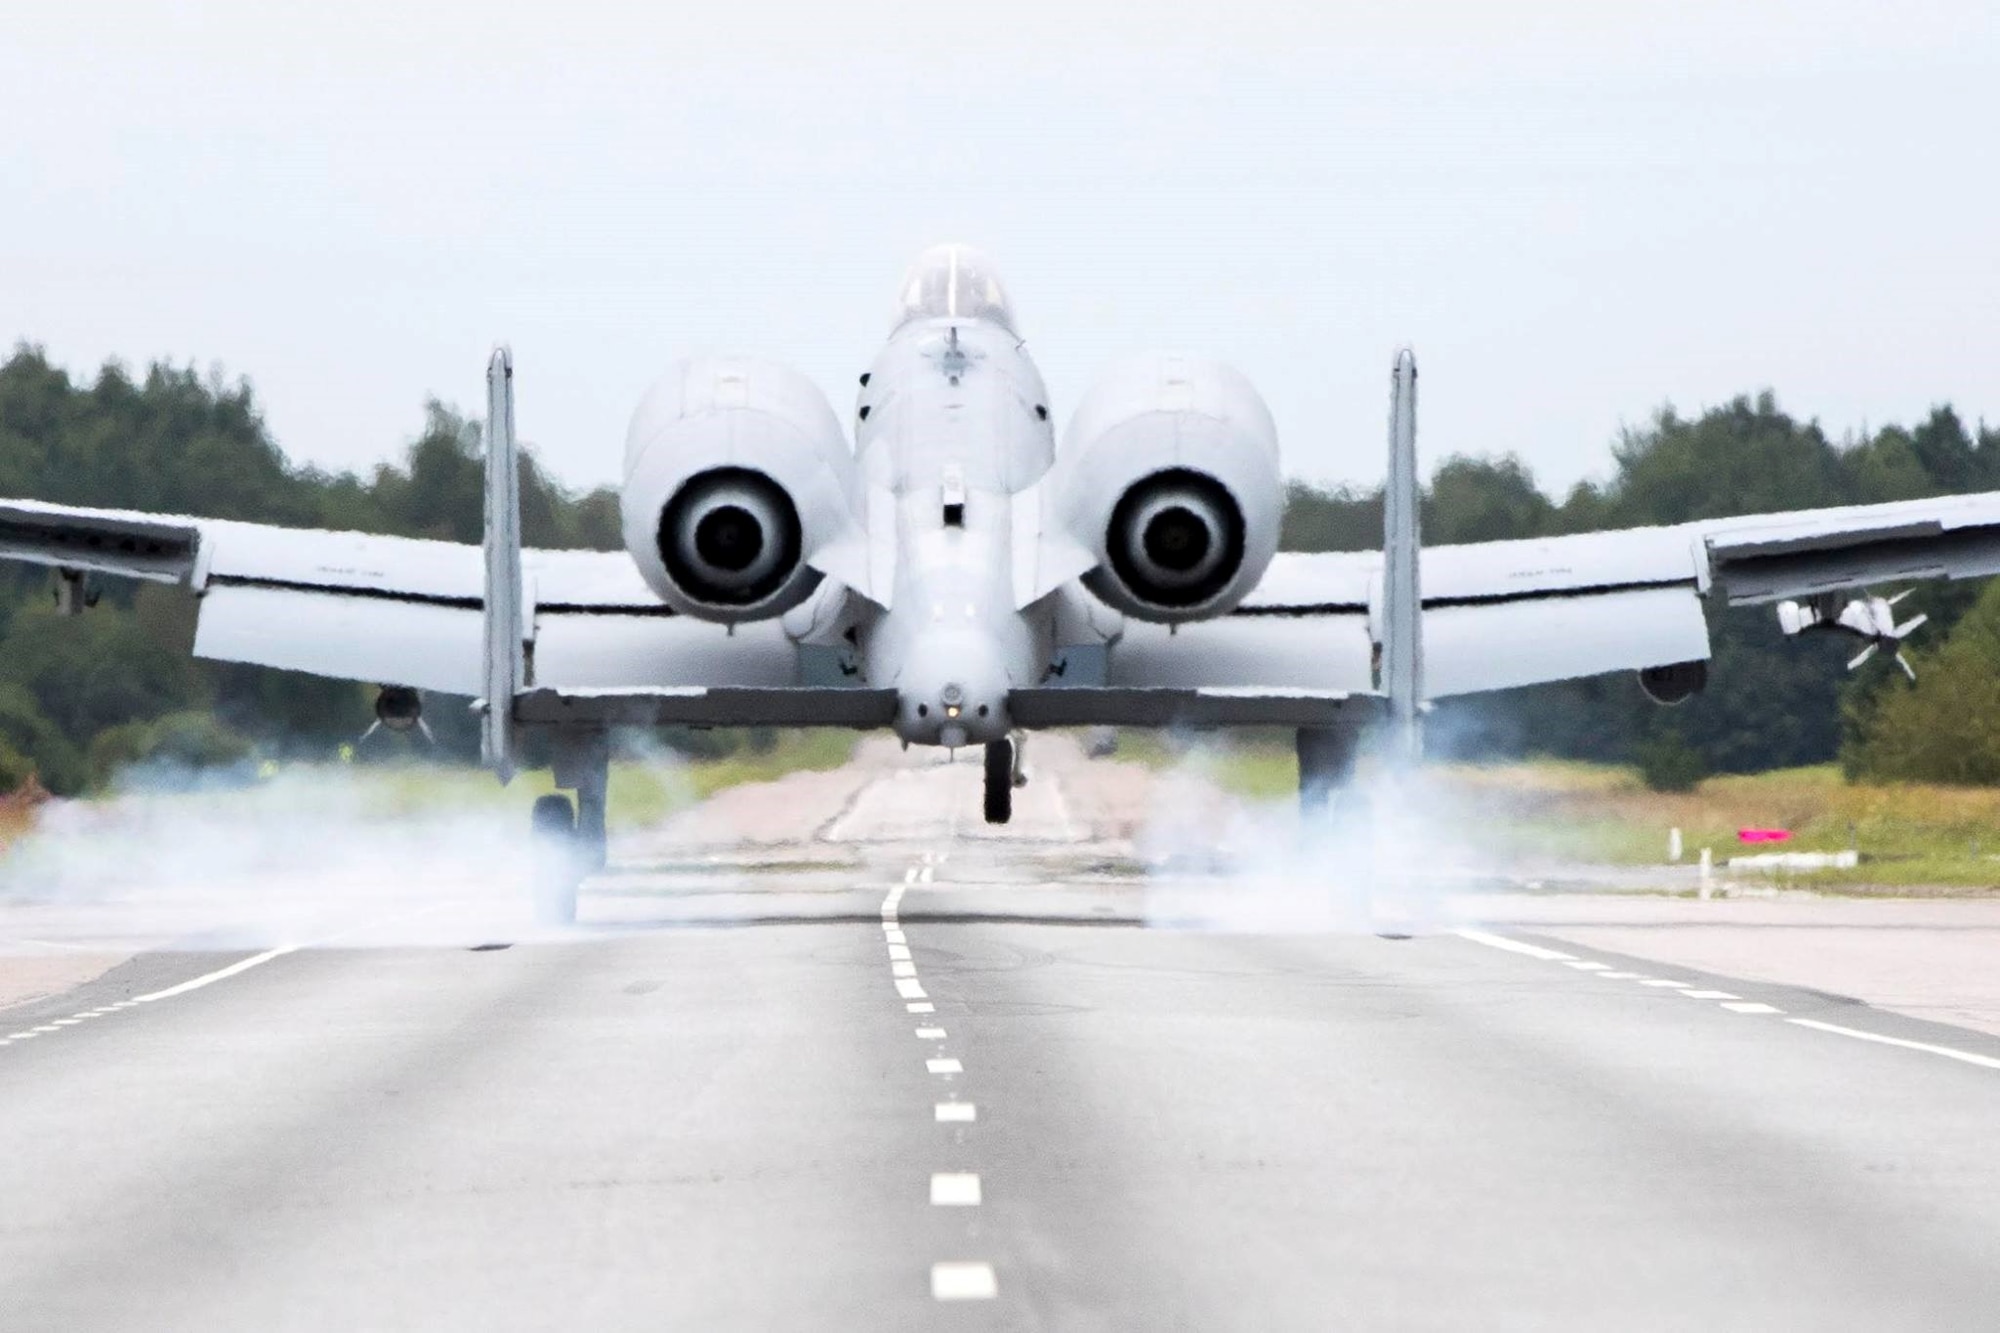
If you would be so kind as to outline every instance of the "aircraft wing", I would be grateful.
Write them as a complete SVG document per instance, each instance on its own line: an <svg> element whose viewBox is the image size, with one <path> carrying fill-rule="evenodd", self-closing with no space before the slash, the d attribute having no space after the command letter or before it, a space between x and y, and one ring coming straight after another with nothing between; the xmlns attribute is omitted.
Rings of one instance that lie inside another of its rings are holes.
<svg viewBox="0 0 2000 1333"><path fill-rule="evenodd" d="M1678 525L1514 541L1424 547L1420 558L1424 695L1434 698L1707 659L1706 600L1744 606L1914 580L1974 578L2000 573L2000 492L1895 503L1726 518ZM1381 554L1279 554L1256 591L1228 617L1169 629L1131 622L1107 651L1105 683L1113 686L1368 691L1377 687L1376 645L1382 642Z"/></svg>
<svg viewBox="0 0 2000 1333"><path fill-rule="evenodd" d="M483 691L483 552L477 545L9 500L0 501L0 559L187 586L200 597L195 655L367 682L475 696ZM674 614L651 593L624 552L524 550L523 584L534 633L534 681L563 689L794 686L798 672L797 652L776 621L742 627L736 635Z"/></svg>

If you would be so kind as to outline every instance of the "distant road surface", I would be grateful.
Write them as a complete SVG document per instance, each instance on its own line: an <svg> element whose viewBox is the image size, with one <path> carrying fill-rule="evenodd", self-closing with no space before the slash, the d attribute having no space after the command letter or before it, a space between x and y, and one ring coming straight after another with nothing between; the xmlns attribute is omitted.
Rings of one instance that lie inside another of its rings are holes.
<svg viewBox="0 0 2000 1333"><path fill-rule="evenodd" d="M509 929L439 896L418 928L356 920L332 947L148 947L81 986L0 1009L0 1330L189 1329L1974 1329L2000 1326L2000 1037L1882 1010L1840 995L1696 971L1514 926L1428 921L1409 939L1199 910L1232 890L1202 866L1135 875L1130 829L1107 813L1134 772L1054 747L1005 832L975 826L977 769L887 761L727 796L656 835L625 840L570 935ZM1299 878L1342 874L1332 854L1301 861Z"/></svg>

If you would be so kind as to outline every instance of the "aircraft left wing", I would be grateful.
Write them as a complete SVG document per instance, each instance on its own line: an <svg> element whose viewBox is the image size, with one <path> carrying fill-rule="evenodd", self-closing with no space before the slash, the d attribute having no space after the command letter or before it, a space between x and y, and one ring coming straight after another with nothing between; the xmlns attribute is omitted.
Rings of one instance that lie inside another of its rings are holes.
<svg viewBox="0 0 2000 1333"><path fill-rule="evenodd" d="M0 559L51 566L70 578L106 575L185 585L199 598L196 656L471 696L483 693L483 548L459 543L7 500L0 502ZM777 687L796 684L797 652L775 621L745 626L734 636L675 615L650 592L625 552L529 550L522 552L523 612L534 627L533 678L537 684L569 688L662 688L718 684Z"/></svg>

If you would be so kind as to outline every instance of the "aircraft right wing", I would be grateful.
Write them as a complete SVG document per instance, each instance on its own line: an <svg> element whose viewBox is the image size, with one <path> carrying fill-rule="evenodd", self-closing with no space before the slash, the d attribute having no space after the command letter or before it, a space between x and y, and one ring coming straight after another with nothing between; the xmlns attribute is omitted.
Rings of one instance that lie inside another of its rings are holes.
<svg viewBox="0 0 2000 1333"><path fill-rule="evenodd" d="M2000 573L2000 492L1882 504L1726 518L1671 526L1422 548L1421 574L1424 695L1437 698L1598 674L1702 661L1710 654L1703 603L1712 599L1731 606L1820 599L1819 625L1832 621L1826 599L1842 603L1851 590L1919 580L1978 578ZM1173 630L1130 622L1107 652L1106 684L1128 686L1311 688L1366 691L1377 687L1376 645L1382 642L1381 553L1280 554L1254 593L1230 615Z"/></svg>

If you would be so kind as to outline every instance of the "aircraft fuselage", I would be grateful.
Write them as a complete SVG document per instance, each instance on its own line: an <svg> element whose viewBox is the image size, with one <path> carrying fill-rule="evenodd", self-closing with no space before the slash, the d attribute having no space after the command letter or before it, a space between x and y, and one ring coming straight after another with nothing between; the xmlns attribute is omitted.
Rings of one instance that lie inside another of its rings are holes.
<svg viewBox="0 0 2000 1333"><path fill-rule="evenodd" d="M1016 610L1011 576L1014 496L1042 477L1054 460L1044 382L1018 337L1003 326L980 319L946 316L913 321L897 331L873 363L861 393L855 441L865 483L894 496L897 558L892 608L863 625L859 642L870 683L900 692L895 731L905 742L955 747L1001 739L1010 729L1007 692L1041 682L1051 655L1052 615L1044 605Z"/></svg>

